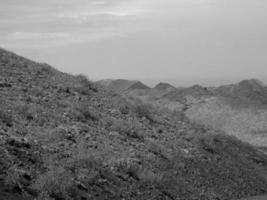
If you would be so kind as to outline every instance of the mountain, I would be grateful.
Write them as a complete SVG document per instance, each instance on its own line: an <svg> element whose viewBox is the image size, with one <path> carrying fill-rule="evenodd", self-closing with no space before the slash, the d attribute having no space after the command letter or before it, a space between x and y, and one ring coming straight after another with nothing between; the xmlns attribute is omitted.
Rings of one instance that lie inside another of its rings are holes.
<svg viewBox="0 0 267 200"><path fill-rule="evenodd" d="M139 82L134 83L130 86L126 89L128 90L146 90L151 89L149 87L142 83L143 82L137 81Z"/></svg>
<svg viewBox="0 0 267 200"><path fill-rule="evenodd" d="M173 91L176 91L176 88L173 86L167 83L164 83L162 82L158 84L153 88L151 90L149 93L150 96L159 98L160 97L161 97L166 94Z"/></svg>
<svg viewBox="0 0 267 200"><path fill-rule="evenodd" d="M167 83L165 83L161 82L157 84L154 88L156 90L161 90L159 91L163 90L167 90L171 91L177 89L175 87Z"/></svg>
<svg viewBox="0 0 267 200"><path fill-rule="evenodd" d="M110 90L111 90L117 93L121 93L123 92L132 86L132 85L140 83L137 81L121 79L114 79L116 80L109 79L105 79L107 80L101 80L96 82L101 85L102 85Z"/></svg>
<svg viewBox="0 0 267 200"><path fill-rule="evenodd" d="M267 100L267 87L260 81L253 79L249 80L244 80L239 83L217 87L209 87L209 88L198 85L182 88L175 88L166 83L160 83L152 89L149 89L125 93L120 93L127 97L135 98L145 103L148 103L156 107L184 113L190 120L196 123L224 132L225 134L232 135L259 148L263 151L267 153L267 126L266 122L267 116L267 108L266 104Z"/></svg>
<svg viewBox="0 0 267 200"><path fill-rule="evenodd" d="M225 135L218 131L194 123L181 117L176 113L157 109L147 104L131 104L119 95L108 91L97 84L90 82L84 75L74 76L60 72L48 65L31 61L13 53L0 49L0 199L13 200L73 199L96 200L105 199L132 200L163 199L169 200L180 199L190 200L197 199L213 200L236 199L267 193L267 156L252 146L233 137Z"/></svg>

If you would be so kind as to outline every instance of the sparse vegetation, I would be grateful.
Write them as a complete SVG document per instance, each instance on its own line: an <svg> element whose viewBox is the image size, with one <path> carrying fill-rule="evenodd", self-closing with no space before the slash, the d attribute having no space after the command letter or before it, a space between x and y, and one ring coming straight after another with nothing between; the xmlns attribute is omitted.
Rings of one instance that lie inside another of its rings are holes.
<svg viewBox="0 0 267 200"><path fill-rule="evenodd" d="M220 134L215 130L202 126L197 126L184 116L179 116L174 112L162 112L147 104L138 103L135 107L136 100L130 98L131 104L121 97L96 87L83 76L73 76L59 72L47 65L36 63L0 49L0 82L12 84L12 88L0 86L0 198L29 200L33 199L44 200L57 199L76 200L106 199L131 200L164 199L168 200L181 199L201 199L210 200L237 199L243 197L265 193L267 189L267 157L248 144L242 142L235 138Z"/></svg>

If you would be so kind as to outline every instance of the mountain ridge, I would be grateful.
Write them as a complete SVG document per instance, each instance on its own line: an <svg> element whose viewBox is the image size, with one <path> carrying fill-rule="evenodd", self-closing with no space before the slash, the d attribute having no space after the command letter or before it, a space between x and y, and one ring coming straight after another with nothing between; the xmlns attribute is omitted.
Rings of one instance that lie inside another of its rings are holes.
<svg viewBox="0 0 267 200"><path fill-rule="evenodd" d="M137 93L138 92L119 93L127 97L135 98L158 107L175 111L183 112L192 120L203 125L226 132L228 134L237 136L240 139L263 149L267 149L267 129L265 121L267 118L267 88L261 81L254 79L248 79L232 84L215 87L204 87L200 85L194 85L190 87L184 87L174 88L170 91L167 90L169 84L163 84L163 89L159 92L155 87L145 91Z"/></svg>

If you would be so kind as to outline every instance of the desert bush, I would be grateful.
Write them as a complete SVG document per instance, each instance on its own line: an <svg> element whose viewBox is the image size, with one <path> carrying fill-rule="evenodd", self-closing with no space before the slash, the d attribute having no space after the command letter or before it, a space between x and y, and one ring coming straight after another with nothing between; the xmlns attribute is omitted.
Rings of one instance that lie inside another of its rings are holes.
<svg viewBox="0 0 267 200"><path fill-rule="evenodd" d="M79 110L82 114L86 120L90 120L95 121L99 120L100 117L100 113L94 108L86 105L82 105L79 109Z"/></svg>
<svg viewBox="0 0 267 200"><path fill-rule="evenodd" d="M67 114L70 118L75 120L78 121L84 122L93 121L95 122L99 120L101 116L101 115L95 108L91 106L87 103L80 103L80 104L73 106L73 108L69 110L68 114Z"/></svg>
<svg viewBox="0 0 267 200"><path fill-rule="evenodd" d="M153 109L151 105L150 104L138 103L140 104L136 104L133 109L134 109L134 111L137 115L137 116L141 118L145 117L147 119L152 122L154 121L153 113Z"/></svg>
<svg viewBox="0 0 267 200"><path fill-rule="evenodd" d="M91 93L91 91L96 92L98 91L96 86L93 82L89 81L87 77L84 75L79 75L75 78L77 78L79 82L79 86L75 87L76 91L81 94L84 95L90 95Z"/></svg>
<svg viewBox="0 0 267 200"><path fill-rule="evenodd" d="M130 113L130 107L128 105L124 104L120 104L119 109L120 113L126 115Z"/></svg>

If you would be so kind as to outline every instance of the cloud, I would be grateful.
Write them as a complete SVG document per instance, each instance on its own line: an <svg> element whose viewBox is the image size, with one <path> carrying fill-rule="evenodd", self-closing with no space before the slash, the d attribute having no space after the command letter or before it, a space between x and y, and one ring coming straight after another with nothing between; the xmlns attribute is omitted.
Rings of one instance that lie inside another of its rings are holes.
<svg viewBox="0 0 267 200"><path fill-rule="evenodd" d="M108 20L110 23L113 19L113 22L122 22L122 20L127 21L127 17L128 19L132 19L140 15L144 12L141 10L105 10L107 11L88 12L67 12L58 14L57 17L62 20L70 20L79 23L86 23L92 21Z"/></svg>
<svg viewBox="0 0 267 200"><path fill-rule="evenodd" d="M0 41L7 40L3 43L17 46L21 45L26 48L31 48L33 45L42 47L49 45L65 45L84 42L84 43L107 38L122 36L126 34L145 30L153 24L149 23L145 19L148 15L152 16L150 12L155 8L154 5L158 4L159 0L71 0L49 0L45 1L35 0L27 0L23 3L19 0L8 1L0 0L1 5L0 12L0 26L5 31L0 31ZM32 44L30 41L34 41Z"/></svg>
<svg viewBox="0 0 267 200"><path fill-rule="evenodd" d="M0 38L0 43L2 47L10 49L10 48L21 49L41 49L54 48L61 47L69 45L73 45L84 44L85 42L89 42L94 41L107 39L113 37L119 37L123 36L126 32L122 32L115 29L111 29L108 31L106 30L102 32L99 30L75 31L77 32L67 33L62 32L54 33L41 33L21 32L17 32L9 34L2 38Z"/></svg>
<svg viewBox="0 0 267 200"><path fill-rule="evenodd" d="M94 1L90 4L97 5L105 5L106 3L106 1Z"/></svg>
<svg viewBox="0 0 267 200"><path fill-rule="evenodd" d="M62 32L58 33L39 33L21 32L13 32L15 33L11 33L8 37L10 37L10 39L19 40L35 40L50 39L65 38L69 38L71 36L70 33L66 33Z"/></svg>

